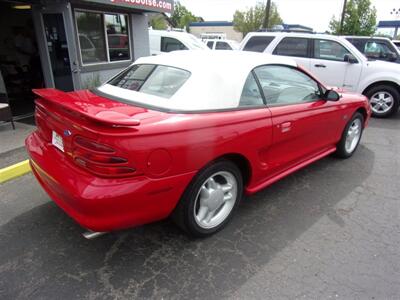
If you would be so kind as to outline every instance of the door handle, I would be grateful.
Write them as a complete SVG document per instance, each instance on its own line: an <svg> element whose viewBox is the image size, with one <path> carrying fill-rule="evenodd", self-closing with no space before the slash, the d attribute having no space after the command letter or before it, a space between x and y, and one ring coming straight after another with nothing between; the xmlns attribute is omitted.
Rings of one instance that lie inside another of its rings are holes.
<svg viewBox="0 0 400 300"><path fill-rule="evenodd" d="M285 122L280 125L281 129L282 134L283 133L287 132L291 130L292 123L290 122Z"/></svg>
<svg viewBox="0 0 400 300"><path fill-rule="evenodd" d="M326 68L326 65L322 64L315 64L314 66L318 68Z"/></svg>

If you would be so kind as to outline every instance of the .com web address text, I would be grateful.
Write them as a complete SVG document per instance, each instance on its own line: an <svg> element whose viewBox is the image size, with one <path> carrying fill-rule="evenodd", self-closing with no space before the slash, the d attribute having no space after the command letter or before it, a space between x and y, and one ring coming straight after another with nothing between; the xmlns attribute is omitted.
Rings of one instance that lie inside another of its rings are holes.
<svg viewBox="0 0 400 300"><path fill-rule="evenodd" d="M136 5L134 4L138 5L156 8L168 11L172 11L172 3L167 1L157 0L111 0L111 2L116 3L122 3Z"/></svg>

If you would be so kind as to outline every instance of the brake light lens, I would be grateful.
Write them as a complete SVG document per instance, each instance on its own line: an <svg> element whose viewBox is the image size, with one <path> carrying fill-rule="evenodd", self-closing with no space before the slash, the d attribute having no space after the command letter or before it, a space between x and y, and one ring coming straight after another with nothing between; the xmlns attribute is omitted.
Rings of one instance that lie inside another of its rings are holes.
<svg viewBox="0 0 400 300"><path fill-rule="evenodd" d="M80 157L85 159L86 160L91 161L95 163L110 164L123 164L128 162L128 160L124 158L117 156L106 155L86 152L78 149L75 149L74 153L75 155L74 156Z"/></svg>
<svg viewBox="0 0 400 300"><path fill-rule="evenodd" d="M115 151L114 149L110 147L85 138L80 136L77 136L74 141L76 145L77 145L88 150L99 152L110 153L114 153Z"/></svg>
<svg viewBox="0 0 400 300"><path fill-rule="evenodd" d="M104 177L120 177L136 175L136 169L131 165L127 159L118 155L116 150L111 147L80 136L74 138L73 145L73 161L79 166L96 175Z"/></svg>
<svg viewBox="0 0 400 300"><path fill-rule="evenodd" d="M109 177L118 177L122 176L131 175L135 173L136 171L134 168L122 166L104 166L96 164L92 162L87 161L79 157L75 157L75 162L80 166L87 169L88 170L97 175Z"/></svg>

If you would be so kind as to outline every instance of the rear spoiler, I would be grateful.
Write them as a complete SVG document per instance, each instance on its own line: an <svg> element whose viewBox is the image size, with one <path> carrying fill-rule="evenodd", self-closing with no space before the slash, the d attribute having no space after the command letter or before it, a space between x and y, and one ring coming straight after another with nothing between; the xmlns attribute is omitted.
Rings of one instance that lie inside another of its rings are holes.
<svg viewBox="0 0 400 300"><path fill-rule="evenodd" d="M84 110L78 105L75 103L77 99L65 92L52 88L45 89L33 89L32 92L36 95L45 100L53 104L55 104L72 111L77 112L83 116L89 119L106 125L118 127L121 126L136 126L140 125L140 120L131 118L124 114L117 112L109 110L103 110L96 113L90 113ZM84 100L80 100L81 103Z"/></svg>

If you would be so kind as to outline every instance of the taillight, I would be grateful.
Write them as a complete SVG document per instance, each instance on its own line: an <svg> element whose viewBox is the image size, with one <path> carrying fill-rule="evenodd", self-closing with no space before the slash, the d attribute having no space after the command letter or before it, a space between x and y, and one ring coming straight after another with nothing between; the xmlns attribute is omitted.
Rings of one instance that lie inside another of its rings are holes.
<svg viewBox="0 0 400 300"><path fill-rule="evenodd" d="M120 177L134 175L136 171L131 165L127 159L118 155L116 150L111 147L80 136L74 137L73 158L75 163L81 167L84 168L90 172L100 176L109 177Z"/></svg>
<svg viewBox="0 0 400 300"><path fill-rule="evenodd" d="M85 138L80 136L78 136L74 139L74 143L79 146L88 150L99 152L112 153L113 153L116 151L110 147Z"/></svg>

